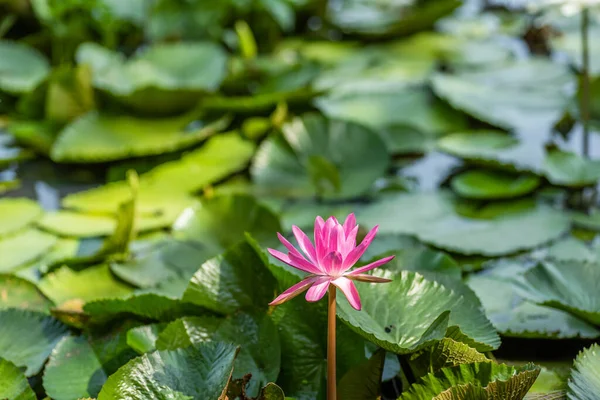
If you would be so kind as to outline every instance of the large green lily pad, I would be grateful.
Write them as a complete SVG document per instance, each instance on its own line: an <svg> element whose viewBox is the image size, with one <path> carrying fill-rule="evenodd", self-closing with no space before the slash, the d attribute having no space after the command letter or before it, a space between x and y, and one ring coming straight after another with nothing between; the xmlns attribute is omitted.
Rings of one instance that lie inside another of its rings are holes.
<svg viewBox="0 0 600 400"><path fill-rule="evenodd" d="M0 242L0 253L2 256L0 259L0 272L9 272L20 266L24 265L41 257L47 252L56 244L57 240L55 236L33 229L28 229L14 235L3 238Z"/></svg>
<svg viewBox="0 0 600 400"><path fill-rule="evenodd" d="M53 306L52 301L45 297L35 285L27 280L11 275L0 274L0 309L13 308L23 309L42 312L43 313L49 313L49 308Z"/></svg>
<svg viewBox="0 0 600 400"><path fill-rule="evenodd" d="M600 381L597 379L600 374L600 347L595 344L579 353L575 361L568 384L568 390L567 399L572 400L592 400L596 397L600 390Z"/></svg>
<svg viewBox="0 0 600 400"><path fill-rule="evenodd" d="M503 255L539 246L557 238L569 229L569 221L568 216L558 211L540 206L529 207L516 213L508 203L504 210L501 205L492 218L487 219L463 217L456 212L452 196L445 192L418 192L414 193L392 195L361 210L357 215L360 222L368 226L379 224L381 233L410 234L425 242L441 248L464 254L477 254L491 256Z"/></svg>
<svg viewBox="0 0 600 400"><path fill-rule="evenodd" d="M0 358L0 376L2 377L2 381L0 384L0 398L11 400L36 400L37 398L34 392L28 383L27 378L23 375L22 371L11 362Z"/></svg>
<svg viewBox="0 0 600 400"><path fill-rule="evenodd" d="M37 312L13 309L0 310L0 324L3 330L0 336L0 357L12 362L19 367L26 367L25 375L29 377L37 374L42 368L46 360L55 346L67 332L66 327L53 318Z"/></svg>
<svg viewBox="0 0 600 400"><path fill-rule="evenodd" d="M36 220L42 213L42 209L35 201L24 198L7 198L0 200L0 236L15 232L26 227Z"/></svg>
<svg viewBox="0 0 600 400"><path fill-rule="evenodd" d="M224 178L231 174L244 168L252 156L254 149L254 144L241 138L237 133L229 133L212 137L200 148L184 155L180 160L164 163L141 175L137 203L137 211L143 214L165 213L173 204L190 203L187 195ZM63 207L96 212L115 213L119 205L130 197L130 190L128 184L124 181L120 181L97 188L69 195L63 199Z"/></svg>
<svg viewBox="0 0 600 400"><path fill-rule="evenodd" d="M387 350L401 354L412 353L441 339L455 326L473 342L469 344L482 352L500 347L500 340L493 326L477 306L462 296L433 281L427 281L421 274L405 271L396 275L391 283L381 284L371 284L361 283L357 284L363 307L362 311L355 311L344 297L339 300L338 316L353 330ZM386 300L394 297L395 301L391 303ZM385 308L385 312L380 311Z"/></svg>
<svg viewBox="0 0 600 400"><path fill-rule="evenodd" d="M59 135L52 148L50 155L53 161L67 163L92 163L112 161L135 157L155 155L180 150L191 146L226 128L230 121L228 117L224 117L212 120L206 120L189 115L159 119L145 119L124 115L109 115L93 111L80 117L64 128Z"/></svg>
<svg viewBox="0 0 600 400"><path fill-rule="evenodd" d="M16 42L5 40L0 40L0 90L16 94L26 93L30 92L39 84L44 80L50 71L50 65L43 55L33 48Z"/></svg>
<svg viewBox="0 0 600 400"><path fill-rule="evenodd" d="M168 351L158 351L144 355L133 360L122 367L108 379L98 396L98 400L129 400L140 399L157 400L169 398L179 400L197 398L216 399L220 397L227 385L238 350L234 345L217 342L211 342L195 346Z"/></svg>
<svg viewBox="0 0 600 400"><path fill-rule="evenodd" d="M260 191L290 197L304 197L320 195L330 198L346 198L358 196L366 192L377 178L382 177L389 165L389 158L385 144L377 134L360 125L336 120L330 120L315 114L307 114L288 123L282 128L283 136L273 135L261 145L255 157L251 170L252 176Z"/></svg>
<svg viewBox="0 0 600 400"><path fill-rule="evenodd" d="M533 59L506 64L478 71L468 71L454 75L438 74L432 80L434 91L454 107L464 111L483 121L505 129L522 129L539 130L543 127L549 128L552 124L560 119L572 96L574 79L567 68L547 60L533 58Z"/></svg>
<svg viewBox="0 0 600 400"><path fill-rule="evenodd" d="M76 56L78 63L90 65L93 72L93 83L95 87L111 94L127 104L139 110L156 113L170 113L184 110L194 104L202 93L215 91L224 79L226 71L226 54L218 45L208 42L159 44L151 47L144 52L127 60L119 53L115 53L96 44L86 43L79 48Z"/></svg>

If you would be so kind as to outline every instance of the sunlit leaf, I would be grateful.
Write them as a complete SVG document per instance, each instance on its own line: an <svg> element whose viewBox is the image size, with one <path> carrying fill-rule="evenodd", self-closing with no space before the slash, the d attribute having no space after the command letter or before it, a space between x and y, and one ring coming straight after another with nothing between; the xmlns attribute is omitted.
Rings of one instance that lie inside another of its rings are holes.
<svg viewBox="0 0 600 400"><path fill-rule="evenodd" d="M42 312L43 313L48 313L50 307L54 304L47 298L46 298L34 284L24 279L15 276L0 274L0 309L15 308Z"/></svg>
<svg viewBox="0 0 600 400"><path fill-rule="evenodd" d="M0 383L0 398L12 400L34 400L38 398L35 395L22 371L11 362L0 358L0 375L3 379Z"/></svg>
<svg viewBox="0 0 600 400"><path fill-rule="evenodd" d="M15 232L26 227L36 220L42 213L41 207L34 201L24 198L7 198L0 200L0 236Z"/></svg>
<svg viewBox="0 0 600 400"><path fill-rule="evenodd" d="M0 272L9 272L20 266L21 266L40 258L56 244L57 240L55 236L33 229L28 229L14 235L8 236L0 240L0 253L2 256L0 259Z"/></svg>
<svg viewBox="0 0 600 400"><path fill-rule="evenodd" d="M540 179L533 175L513 175L493 171L477 170L472 170L457 175L452 179L451 184L453 190L462 197L483 200L512 198L527 195L536 189L540 184Z"/></svg>
<svg viewBox="0 0 600 400"><path fill-rule="evenodd" d="M574 400L591 400L596 397L600 390L600 360L600 347L596 344L580 352L575 361L571 374L568 385L567 399Z"/></svg>
<svg viewBox="0 0 600 400"><path fill-rule="evenodd" d="M33 48L13 41L1 40L0 45L0 89L7 92L17 94L30 92L40 83L44 80L50 70L50 65L43 55Z"/></svg>

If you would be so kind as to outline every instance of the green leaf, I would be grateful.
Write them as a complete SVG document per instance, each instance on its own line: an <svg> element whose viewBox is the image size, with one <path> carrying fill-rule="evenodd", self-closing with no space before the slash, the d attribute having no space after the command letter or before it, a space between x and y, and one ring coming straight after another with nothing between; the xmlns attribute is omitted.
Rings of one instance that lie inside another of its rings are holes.
<svg viewBox="0 0 600 400"><path fill-rule="evenodd" d="M568 385L567 399L572 400L592 400L596 397L600 390L600 381L598 377L600 374L600 346L595 344L580 352L575 361L571 374Z"/></svg>
<svg viewBox="0 0 600 400"><path fill-rule="evenodd" d="M76 272L65 266L52 273L45 276L39 283L39 287L42 292L58 305L70 300L78 299L87 302L104 298L113 298L125 296L132 292L132 288L120 282L113 277L107 265L98 265L79 272Z"/></svg>
<svg viewBox="0 0 600 400"><path fill-rule="evenodd" d="M244 168L252 156L254 149L254 143L242 139L235 132L216 136L210 139L199 149L189 152L179 160L165 163L140 176L140 184L137 204L139 213L148 214L162 213L173 202L181 199L183 194L195 192ZM120 204L130 198L131 192L125 181L120 181L97 188L69 195L64 198L62 204L66 208L97 212L114 213Z"/></svg>
<svg viewBox="0 0 600 400"><path fill-rule="evenodd" d="M0 274L0 309L14 308L30 310L48 314L50 308L54 304L47 298L46 298L34 284L24 279L15 276Z"/></svg>
<svg viewBox="0 0 600 400"><path fill-rule="evenodd" d="M540 129L540 127L549 127L560 119L571 98L572 90L564 89L573 83L573 77L567 68L547 60L535 58L487 68L479 71L467 71L453 75L439 73L433 77L432 82L435 93L456 108L462 110L483 121L504 129Z"/></svg>
<svg viewBox="0 0 600 400"><path fill-rule="evenodd" d="M117 224L116 219L108 215L94 214L86 214L65 210L46 212L37 223L40 228L57 235L70 237L85 238L103 236L107 236L114 232Z"/></svg>
<svg viewBox="0 0 600 400"><path fill-rule="evenodd" d="M37 398L30 386L26 378L23 374L22 371L9 361L0 358L0 375L3 379L0 383L0 398L10 400L36 400Z"/></svg>
<svg viewBox="0 0 600 400"><path fill-rule="evenodd" d="M83 337L65 336L55 347L45 368L43 379L44 388L48 396L55 400L67 400L97 396L106 380L107 376L100 361L88 341Z"/></svg>
<svg viewBox="0 0 600 400"><path fill-rule="evenodd" d="M2 254L2 258L0 258L0 272L10 272L18 267L34 261L50 250L56 244L57 240L55 236L33 229L28 229L11 236L0 239L0 254Z"/></svg>
<svg viewBox="0 0 600 400"><path fill-rule="evenodd" d="M424 349L416 353L411 357L410 362L411 367L416 376L422 376L428 373L433 373L443 368L454 367L463 364L467 364L490 361L487 357L468 345L449 338L443 338L443 339Z"/></svg>
<svg viewBox="0 0 600 400"><path fill-rule="evenodd" d="M576 154L556 150L548 152L545 162L545 167L546 175L551 183L558 185L578 188L579 187L587 186L596 184L600 177L600 161L587 159Z"/></svg>
<svg viewBox="0 0 600 400"><path fill-rule="evenodd" d="M537 305L525 299L519 295L518 288L515 284L505 278L492 275L476 275L470 276L467 282L470 288L474 290L481 301L488 317L501 334L508 337L513 337L549 339L554 338L558 339L577 338L595 338L600 336L600 331L588 323L566 312L547 307Z"/></svg>
<svg viewBox="0 0 600 400"><path fill-rule="evenodd" d="M531 364L517 368L491 362L480 362L482 363L463 364L456 367L445 368L434 374L429 374L411 386L409 390L402 394L399 400L429 400L433 398L441 400L492 399L515 400L521 400L535 381L540 371L538 367Z"/></svg>
<svg viewBox="0 0 600 400"><path fill-rule="evenodd" d="M147 353L156 350L155 345L157 338L167 325L162 323L160 324L153 324L136 327L127 331L127 344L139 354Z"/></svg>
<svg viewBox="0 0 600 400"><path fill-rule="evenodd" d="M171 113L184 110L194 105L203 93L216 91L225 77L227 56L221 47L211 42L165 43L155 45L127 60L119 53L114 53L94 43L85 43L78 49L76 57L79 64L87 64L92 68L94 87L109 93L133 108L151 113Z"/></svg>
<svg viewBox="0 0 600 400"><path fill-rule="evenodd" d="M43 55L33 48L19 43L0 39L0 90L15 94L27 93L31 91L44 80L50 71L50 65Z"/></svg>
<svg viewBox="0 0 600 400"><path fill-rule="evenodd" d="M338 398L341 400L376 400L380 398L381 384L386 352L382 350L378 350L367 362L357 366L345 374L341 379L338 385Z"/></svg>
<svg viewBox="0 0 600 400"><path fill-rule="evenodd" d="M173 233L175 237L198 242L211 248L216 255L244 239L244 233L249 233L256 240L264 244L273 244L276 239L276 233L282 230L278 217L268 208L257 201L252 197L244 195L234 195L232 196L219 196L207 199L203 199L191 209L186 210L185 214L173 227Z"/></svg>
<svg viewBox="0 0 600 400"><path fill-rule="evenodd" d="M94 93L91 82L92 78L90 69L85 66L81 66L72 68L66 66L57 68L53 73L48 83L45 108L47 120L58 123L67 123L73 119L91 110L95 107L95 102ZM93 137L91 134L88 139Z"/></svg>
<svg viewBox="0 0 600 400"><path fill-rule="evenodd" d="M533 301L539 304L565 311L593 325L600 326L600 300L598 286L600 282L600 267L594 263L566 262L544 262L525 272L523 282L517 282L527 297Z"/></svg>
<svg viewBox="0 0 600 400"><path fill-rule="evenodd" d="M227 400L279 400L292 399L285 397L283 390L280 387L273 383L268 383L265 387L261 388L260 392L257 397L248 398L246 392L246 387L252 378L250 375L245 375L242 379L232 380L229 383L227 389Z"/></svg>
<svg viewBox="0 0 600 400"><path fill-rule="evenodd" d="M24 198L7 198L0 200L0 237L4 235L10 234L20 230L26 227L35 221L42 213L41 207L34 201Z"/></svg>
<svg viewBox="0 0 600 400"><path fill-rule="evenodd" d="M452 189L458 194L463 197L473 199L484 200L503 199L519 197L526 195L534 191L541 183L539 178L533 175L515 175L498 172L485 170L472 170L455 176L451 182Z"/></svg>
<svg viewBox="0 0 600 400"><path fill-rule="evenodd" d="M345 198L359 196L371 188L375 180L384 174L389 164L389 159L385 144L377 134L359 125L340 121L331 121L315 114L307 114L288 123L283 127L283 137L272 136L263 142L256 155L251 171L254 180L261 191L291 197L307 197L315 194L330 198ZM318 170L318 177L322 178L324 161L328 163L327 171L328 181L331 174L335 175L333 187L321 193L320 187L314 185L315 172L314 167L315 157L322 158ZM337 172L331 172L335 165Z"/></svg>
<svg viewBox="0 0 600 400"><path fill-rule="evenodd" d="M386 350L400 354L409 354L428 346L453 331L453 327L458 327L470 340L475 341L470 345L481 351L488 351L499 347L501 341L492 325L478 307L459 294L435 282L425 280L420 274L404 271L394 277L392 282L384 284L359 284L358 288L363 306L362 312L354 310L344 297L339 302L338 316L353 330ZM384 302L387 311L383 314L380 310ZM392 304L386 301L391 298L396 299Z"/></svg>
<svg viewBox="0 0 600 400"><path fill-rule="evenodd" d="M13 309L0 310L0 326L2 326L2 335L0 335L0 357L12 362L19 367L26 367L25 375L29 377L37 374L42 368L46 360L55 346L66 333L66 328L53 318L37 312Z"/></svg>
<svg viewBox="0 0 600 400"><path fill-rule="evenodd" d="M393 135L393 130L400 126L409 127L427 134L445 133L451 131L458 131L467 127L465 118L434 98L427 92L419 88L406 87L395 90L354 90L347 93L333 93L327 96L316 99L315 104L326 116L353 122L365 125L377 131L388 130L387 135L385 131L381 136L389 138L385 141L390 143ZM399 109L406 110L399 114Z"/></svg>
<svg viewBox="0 0 600 400"><path fill-rule="evenodd" d="M379 233L410 234L422 241L440 248L467 255L500 256L539 246L559 237L570 228L567 215L555 210L541 206L515 211L508 206L501 206L490 219L468 218L458 214L453 203L454 198L446 192L439 192L421 192L391 195L358 211L356 216L360 222L368 226L380 225Z"/></svg>
<svg viewBox="0 0 600 400"><path fill-rule="evenodd" d="M225 129L229 124L230 118L225 116L217 119L211 120L196 119L193 115L188 115L159 119L145 119L122 115L109 115L93 111L82 116L71 123L62 130L53 146L50 154L53 161L67 163L94 163L112 161L135 157L155 155L181 150L192 146Z"/></svg>
<svg viewBox="0 0 600 400"><path fill-rule="evenodd" d="M240 351L235 361L233 379L243 378L246 374L251 374L252 378L247 385L247 395L256 396L264 385L277 379L280 369L281 351L278 332L269 315L253 315L242 313L228 318L204 317L186 317L173 322L166 327L159 335L156 341L156 349L161 350L171 350L210 341L230 343L240 346Z"/></svg>
<svg viewBox="0 0 600 400"><path fill-rule="evenodd" d="M266 310L269 302L273 300L276 287L275 279L269 270L267 258L257 245L246 240L229 248L225 253L203 263L191 280L183 296L183 301L197 305L218 313L229 314L241 309L247 310Z"/></svg>
<svg viewBox="0 0 600 400"><path fill-rule="evenodd" d="M237 352L236 346L217 342L212 342L196 346L168 351L159 351L141 356L129 362L109 378L98 396L98 400L127 399L185 399L197 398L216 399L222 394L227 385Z"/></svg>

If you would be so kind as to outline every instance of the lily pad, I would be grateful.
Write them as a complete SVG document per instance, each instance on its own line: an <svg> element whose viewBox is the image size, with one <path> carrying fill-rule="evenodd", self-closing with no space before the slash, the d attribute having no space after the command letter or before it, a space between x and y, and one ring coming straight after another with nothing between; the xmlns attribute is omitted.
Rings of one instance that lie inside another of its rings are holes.
<svg viewBox="0 0 600 400"><path fill-rule="evenodd" d="M363 284L357 285L363 305L362 311L353 310L345 298L338 301L339 306L338 315L351 329L385 349L400 354L408 354L430 345L435 341L442 339L450 328L456 326L473 341L472 346L481 351L488 351L499 347L500 340L493 326L476 305L469 302L462 296L435 282L425 280L422 275L412 272L404 271L395 276L392 282L384 284ZM380 312L382 301L393 297L395 302L386 304L387 313Z"/></svg>
<svg viewBox="0 0 600 400"><path fill-rule="evenodd" d="M567 68L546 60L533 58L479 71L469 71L455 75L439 74L433 77L432 82L435 93L456 108L462 110L483 121L504 129L528 129L539 130L543 127L550 128L552 124L559 120L570 101L575 89L573 77Z"/></svg>
<svg viewBox="0 0 600 400"><path fill-rule="evenodd" d="M0 236L6 235L20 230L26 227L35 221L42 213L42 209L35 201L24 198L6 198L1 200L0 201Z"/></svg>
<svg viewBox="0 0 600 400"><path fill-rule="evenodd" d="M188 302L215 312L227 315L240 310L266 310L268 303L272 301L276 286L276 282L268 267L268 261L265 255L255 242L249 239L231 247L224 253L202 264L191 280L183 296L183 301Z"/></svg>
<svg viewBox="0 0 600 400"><path fill-rule="evenodd" d="M402 234L414 235L420 240L440 248L468 255L500 256L539 246L559 237L569 229L569 220L567 215L555 210L539 206L514 212L510 206L498 209L490 219L468 218L458 214L453 203L454 198L446 192L419 192L415 193L392 195L361 210L357 215L360 222L368 226L379 224L381 233Z"/></svg>
<svg viewBox="0 0 600 400"><path fill-rule="evenodd" d="M127 344L140 355L151 352L156 350L155 344L159 335L167 325L166 323L155 324L145 325L133 328L127 331Z"/></svg>
<svg viewBox="0 0 600 400"><path fill-rule="evenodd" d="M600 325L600 300L598 286L600 282L600 268L598 264L592 263L568 262L544 262L527 271L524 275L524 281L518 283L524 295L532 301L542 305L558 309L569 313L596 326Z"/></svg>
<svg viewBox="0 0 600 400"><path fill-rule="evenodd" d="M467 282L481 300L487 316L502 335L512 337L549 339L553 338L561 339L574 338L595 338L600 336L600 331L588 323L566 312L547 307L537 305L521 297L516 286L510 281L504 278L492 275L476 275L470 277Z"/></svg>
<svg viewBox="0 0 600 400"><path fill-rule="evenodd" d="M345 198L358 196L366 192L377 178L382 177L389 165L389 158L385 144L377 134L360 125L336 120L330 120L315 114L307 114L288 123L282 128L284 136L271 136L259 148L251 168L251 173L259 190L289 197L304 197L320 195L330 198Z"/></svg>
<svg viewBox="0 0 600 400"><path fill-rule="evenodd" d="M352 91L348 93L338 93L334 91L329 95L315 99L315 104L326 116L362 124L378 131L382 129L391 129L395 126L402 126L409 127L424 133L443 133L460 130L466 128L466 119L461 115L434 98L422 88L406 87L398 90L370 90ZM404 110L402 113L397 110Z"/></svg>
<svg viewBox="0 0 600 400"><path fill-rule="evenodd" d="M47 298L46 298L34 284L24 279L15 276L0 274L0 309L14 308L30 310L48 314L50 308L54 304Z"/></svg>
<svg viewBox="0 0 600 400"><path fill-rule="evenodd" d="M208 199L203 199L192 208L188 209L176 222L173 227L173 235L178 238L196 241L214 249L215 255L244 239L244 233L251 234L254 239L263 244L274 243L276 233L282 230L277 215L252 197L243 195L235 195L231 196L219 196Z"/></svg>
<svg viewBox="0 0 600 400"><path fill-rule="evenodd" d="M498 364L491 362L484 362L471 364L463 364L457 367L445 368L436 373L429 374L411 386L409 390L402 394L399 400L428 400L433 398L441 400L450 399L484 399L493 398L511 400L523 399L539 375L540 369L531 364L520 367L513 367L502 364Z"/></svg>
<svg viewBox="0 0 600 400"><path fill-rule="evenodd" d="M94 397L98 395L107 378L107 374L92 347L85 337L64 336L54 349L44 371L43 381L45 392L55 400L67 400Z"/></svg>
<svg viewBox="0 0 600 400"><path fill-rule="evenodd" d="M494 171L478 170L473 170L460 174L454 177L451 182L452 189L461 196L466 198L482 200L505 199L523 196L528 194L535 190L540 184L540 180L537 176L531 175L513 175Z"/></svg>
<svg viewBox="0 0 600 400"><path fill-rule="evenodd" d="M221 47L211 42L197 42L191 43L157 44L127 60L119 53L115 53L94 43L85 43L77 50L77 63L90 65L93 72L93 83L95 87L111 94L126 104L136 109L151 113L171 113L184 110L194 105L203 93L216 91L225 77L227 56Z"/></svg>
<svg viewBox="0 0 600 400"><path fill-rule="evenodd" d="M70 300L79 300L86 302L104 298L113 298L125 296L131 293L133 289L129 286L120 282L111 275L108 265L98 265L100 266L91 267L79 272L76 272L65 266L52 273L45 276L39 283L39 287L41 291L58 305Z"/></svg>
<svg viewBox="0 0 600 400"><path fill-rule="evenodd" d="M555 150L549 152L545 161L545 171L549 181L554 184L558 185L578 188L579 187L594 185L600 178L600 160L590 160L582 157L576 154Z"/></svg>
<svg viewBox="0 0 600 400"><path fill-rule="evenodd" d="M281 350L277 330L270 317L266 314L261 316L241 313L226 319L211 317L186 317L173 322L166 327L159 335L156 342L156 349L161 350L172 350L211 341L230 343L240 346L240 350L234 365L233 379L239 379L251 372L252 378L247 385L247 396L256 396L261 388L268 383L276 380L280 369Z"/></svg>
<svg viewBox="0 0 600 400"><path fill-rule="evenodd" d="M57 240L55 236L33 229L28 229L14 235L6 237L0 240L0 253L3 256L0 260L0 272L9 272L20 266L24 265L41 257L47 252L56 244Z"/></svg>
<svg viewBox="0 0 600 400"><path fill-rule="evenodd" d="M600 390L600 384L598 380L600 373L600 346L595 344L590 347L580 352L575 361L568 384L568 388L567 399L578 400L593 400Z"/></svg>
<svg viewBox="0 0 600 400"><path fill-rule="evenodd" d="M141 356L129 362L109 378L98 396L98 400L128 400L141 399L156 400L168 398L181 400L195 398L218 399L226 388L238 350L233 345L216 342L211 342L195 346L168 351L158 351Z"/></svg>
<svg viewBox="0 0 600 400"><path fill-rule="evenodd" d="M64 128L59 135L52 148L50 155L53 161L67 163L94 163L112 161L135 157L155 155L180 150L194 145L214 134L225 129L229 125L230 119L226 117L210 120L204 120L191 115L159 119L145 119L122 115L113 115L101 114L95 110L80 117Z"/></svg>
<svg viewBox="0 0 600 400"><path fill-rule="evenodd" d="M67 332L67 328L53 318L37 312L13 309L0 310L0 324L3 328L3 332L0 336L0 357L12 362L19 367L26 367L25 375L29 377L35 375L40 371L54 347Z"/></svg>
<svg viewBox="0 0 600 400"><path fill-rule="evenodd" d="M43 55L33 48L16 42L5 40L0 40L0 90L15 94L27 93L31 91L44 80L50 71L50 67L49 63Z"/></svg>
<svg viewBox="0 0 600 400"><path fill-rule="evenodd" d="M180 160L164 163L148 172L141 174L140 178L137 205L138 213L153 215L163 213L170 208L173 202L180 204L183 199L187 205L190 198L186 194L195 192L210 184L220 180L244 168L252 156L254 149L254 143L243 139L235 133L230 133L212 137L200 148L184 155ZM63 207L68 208L103 213L115 213L119 205L125 201L131 196L129 187L126 181L120 181L97 188L69 195L63 199Z"/></svg>
<svg viewBox="0 0 600 400"><path fill-rule="evenodd" d="M2 383L0 383L0 397L4 399L13 400L36 400L37 398L34 392L28 383L27 378L23 375L22 371L11 362L0 358L0 376L2 376Z"/></svg>
<svg viewBox="0 0 600 400"><path fill-rule="evenodd" d="M40 228L57 235L62 236L82 238L104 236L110 235L115 230L117 223L116 219L110 216L78 213L66 210L46 212L41 219L36 223Z"/></svg>

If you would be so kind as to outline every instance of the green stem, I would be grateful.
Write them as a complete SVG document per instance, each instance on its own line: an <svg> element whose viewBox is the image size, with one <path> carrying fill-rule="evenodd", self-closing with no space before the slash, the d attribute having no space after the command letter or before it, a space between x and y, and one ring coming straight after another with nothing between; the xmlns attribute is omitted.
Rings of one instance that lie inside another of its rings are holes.
<svg viewBox="0 0 600 400"><path fill-rule="evenodd" d="M582 59L581 84L582 90L581 102L580 106L581 110L581 120L583 127L583 153L584 157L589 158L589 149L590 131L589 127L590 113L590 62L589 39L589 10L587 7L582 10L581 33Z"/></svg>

